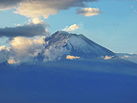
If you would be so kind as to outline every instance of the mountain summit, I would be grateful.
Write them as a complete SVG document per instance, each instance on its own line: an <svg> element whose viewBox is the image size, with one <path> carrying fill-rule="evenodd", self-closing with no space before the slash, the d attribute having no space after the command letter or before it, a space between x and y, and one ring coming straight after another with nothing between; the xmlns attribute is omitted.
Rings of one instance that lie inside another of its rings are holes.
<svg viewBox="0 0 137 103"><path fill-rule="evenodd" d="M41 48L38 48L37 52L36 50L36 55L30 56L32 58L27 58L24 56L25 59L19 61L19 62L15 59L17 58L11 58L11 60L7 62L6 61L0 64L0 68L6 70L6 68L13 68L23 70L40 70L40 68L49 69L54 69L52 70L58 69L62 69L62 70L66 69L75 70L94 71L102 72L119 73L127 74L132 75L137 75L137 64L131 62L126 60L120 59L122 58L117 57L117 55L111 51L101 46L90 40L83 35L79 35L66 32L62 31L57 31L59 32L56 32L50 36L44 39L45 41ZM11 66L11 64L18 64L20 65ZM77 60L72 60L72 59L76 59Z"/></svg>
<svg viewBox="0 0 137 103"><path fill-rule="evenodd" d="M111 51L97 44L89 39L83 35L79 35L70 33L63 31L58 31L56 32L52 35L49 37L45 39L47 43L45 46L45 55L47 58L48 59L59 59L57 60L65 58L68 55L70 55L82 58L82 59L86 59L99 58L107 56L116 56L114 55L116 54Z"/></svg>

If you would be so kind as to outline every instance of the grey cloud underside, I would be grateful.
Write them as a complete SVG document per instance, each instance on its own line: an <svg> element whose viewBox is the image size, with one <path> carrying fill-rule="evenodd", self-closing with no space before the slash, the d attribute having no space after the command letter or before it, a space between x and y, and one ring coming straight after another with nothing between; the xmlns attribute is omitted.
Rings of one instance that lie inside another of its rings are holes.
<svg viewBox="0 0 137 103"><path fill-rule="evenodd" d="M47 33L45 30L45 26L46 28L45 24L29 24L27 25L19 26L15 27L3 28L0 29L0 37L4 36L9 37L24 36L29 37L41 35L46 35Z"/></svg>
<svg viewBox="0 0 137 103"><path fill-rule="evenodd" d="M0 9L4 9L13 7L17 5L18 4L24 0L0 0Z"/></svg>
<svg viewBox="0 0 137 103"><path fill-rule="evenodd" d="M66 9L72 7L80 7L85 5L85 2L89 2L98 1L96 0L69 0L71 1L67 0L57 0L59 1L55 0L0 0L0 9L4 9L12 7L14 7L18 6L18 4L25 2L31 3L32 2L41 2L43 5L43 3L47 4L47 2L50 6L50 7L58 9Z"/></svg>

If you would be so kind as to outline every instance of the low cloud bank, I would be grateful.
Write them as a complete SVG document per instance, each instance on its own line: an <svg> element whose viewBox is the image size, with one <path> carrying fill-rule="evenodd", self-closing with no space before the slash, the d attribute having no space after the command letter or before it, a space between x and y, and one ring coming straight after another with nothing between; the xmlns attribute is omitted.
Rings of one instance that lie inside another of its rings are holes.
<svg viewBox="0 0 137 103"><path fill-rule="evenodd" d="M41 35L47 35L48 33L46 30L47 25L43 23L39 24L28 24L20 26L12 27L0 28L0 37L4 36L9 37L13 37L20 36L29 37Z"/></svg>

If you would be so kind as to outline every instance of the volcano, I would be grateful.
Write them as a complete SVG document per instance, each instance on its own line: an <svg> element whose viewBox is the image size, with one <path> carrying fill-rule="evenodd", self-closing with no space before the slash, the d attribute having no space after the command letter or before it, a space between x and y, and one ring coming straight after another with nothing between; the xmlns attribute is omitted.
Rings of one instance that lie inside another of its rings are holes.
<svg viewBox="0 0 137 103"><path fill-rule="evenodd" d="M136 97L137 95L137 64L131 62L120 58L115 53L108 49L103 47L96 43L92 41L83 35L80 35L69 33L63 31L59 31L44 39L45 41L43 49L39 53L34 59L34 62L30 63L29 61L17 64L9 64L6 62L0 63L0 103L60 103L132 103L136 103L137 99Z"/></svg>
<svg viewBox="0 0 137 103"><path fill-rule="evenodd" d="M44 49L46 59L52 60L55 59L55 60L66 59L64 58L68 55L79 57L81 59L95 59L107 56L114 57L115 57L115 53L114 53L111 51L97 44L89 39L83 35L82 34L80 35L70 33L63 31L58 31L49 37L44 40L48 43L45 46L45 51Z"/></svg>

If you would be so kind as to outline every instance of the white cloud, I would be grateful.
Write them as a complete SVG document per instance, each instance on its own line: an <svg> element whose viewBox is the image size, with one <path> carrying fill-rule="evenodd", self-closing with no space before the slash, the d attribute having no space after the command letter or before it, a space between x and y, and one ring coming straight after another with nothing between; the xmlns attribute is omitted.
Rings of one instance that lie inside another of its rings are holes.
<svg viewBox="0 0 137 103"><path fill-rule="evenodd" d="M84 9L80 9L77 11L77 15L78 14L85 16L94 16L100 14L100 9L96 8L82 8Z"/></svg>
<svg viewBox="0 0 137 103"><path fill-rule="evenodd" d="M109 60L113 58L115 56L104 56L104 60Z"/></svg>
<svg viewBox="0 0 137 103"><path fill-rule="evenodd" d="M10 48L5 46L0 46L0 51L10 51Z"/></svg>
<svg viewBox="0 0 137 103"><path fill-rule="evenodd" d="M17 9L16 13L17 13L24 16L32 18L36 18L41 17L48 18L49 15L52 15L57 13L58 11L56 8L52 7L49 6L52 5L53 5L54 2L52 0L51 2L46 0L46 1L41 0L37 1L32 0L31 2L25 2L21 3ZM53 3L51 3L52 1Z"/></svg>
<svg viewBox="0 0 137 103"><path fill-rule="evenodd" d="M38 39L38 37L33 39L32 38L20 37L15 37L10 43L13 50L15 50L15 52L19 52L18 51L22 53L24 52L28 52L29 49L31 49L35 48L40 45L43 45L45 42L43 37L39 37Z"/></svg>
<svg viewBox="0 0 137 103"><path fill-rule="evenodd" d="M84 3L87 2L96 1L94 0L34 0L28 1L28 0L26 1L24 0L24 2L20 3L19 7L18 7L16 12L19 14L29 17L33 18L34 17L43 17L47 18L51 15L57 14L60 10L64 10L72 7L82 7L86 4Z"/></svg>
<svg viewBox="0 0 137 103"><path fill-rule="evenodd" d="M125 55L121 57L122 59L129 58L131 56Z"/></svg>
<svg viewBox="0 0 137 103"><path fill-rule="evenodd" d="M57 14L59 11L68 9L74 7L84 7L87 1L88 2L97 1L95 0L0 0L0 9L2 10L6 9L15 8L16 10L15 12L19 14L27 17L34 18L42 17L47 18L51 15Z"/></svg>
<svg viewBox="0 0 137 103"><path fill-rule="evenodd" d="M11 58L7 60L7 63L10 64L16 64L20 62L18 62L13 58Z"/></svg>
<svg viewBox="0 0 137 103"><path fill-rule="evenodd" d="M67 55L66 58L67 59L73 60L74 59L80 59L80 57L76 56Z"/></svg>
<svg viewBox="0 0 137 103"><path fill-rule="evenodd" d="M31 21L31 23L36 24L43 24L44 22L42 19L38 18L32 18Z"/></svg>
<svg viewBox="0 0 137 103"><path fill-rule="evenodd" d="M58 44L56 45L57 44L53 45L49 47L44 50L44 62L49 61L61 60L62 59L62 55L65 55L70 51L64 48L60 47L57 48ZM63 44L62 45L63 47Z"/></svg>
<svg viewBox="0 0 137 103"><path fill-rule="evenodd" d="M68 32L76 30L80 28L80 26L76 24L72 24L74 25L67 26L64 30L63 28L64 31L68 31Z"/></svg>
<svg viewBox="0 0 137 103"><path fill-rule="evenodd" d="M10 47L2 46L0 46L0 64L2 62L6 62L10 55L10 49L11 51Z"/></svg>
<svg viewBox="0 0 137 103"><path fill-rule="evenodd" d="M19 37L15 37L10 43L12 51L11 50L12 54L12 58L13 57L18 61L24 62L28 61L32 61L34 57L35 57L43 50L44 46L43 46L45 43L44 37L39 37L41 36L33 38Z"/></svg>
<svg viewBox="0 0 137 103"><path fill-rule="evenodd" d="M45 37L43 36L39 36L35 37L30 37L32 38L24 37L15 37L11 40L9 42L8 46L0 46L0 63L8 61L6 62L10 64L14 64L25 63L23 62L28 63L26 62L30 63L34 62L35 59L36 61L35 56L36 58L39 54L40 53L42 52L45 47L44 45L46 44L45 39Z"/></svg>

